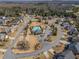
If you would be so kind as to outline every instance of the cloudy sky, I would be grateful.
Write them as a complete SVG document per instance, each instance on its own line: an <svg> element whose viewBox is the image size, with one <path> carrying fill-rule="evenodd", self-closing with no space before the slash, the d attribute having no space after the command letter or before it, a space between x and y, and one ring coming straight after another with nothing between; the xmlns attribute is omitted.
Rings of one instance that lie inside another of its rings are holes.
<svg viewBox="0 0 79 59"><path fill-rule="evenodd" d="M1 1L52 1L50 0L0 0Z"/></svg>
<svg viewBox="0 0 79 59"><path fill-rule="evenodd" d="M51 0L0 0L1 1L53 1ZM79 1L79 0L56 0L57 1ZM55 0L54 0L54 1L55 1Z"/></svg>

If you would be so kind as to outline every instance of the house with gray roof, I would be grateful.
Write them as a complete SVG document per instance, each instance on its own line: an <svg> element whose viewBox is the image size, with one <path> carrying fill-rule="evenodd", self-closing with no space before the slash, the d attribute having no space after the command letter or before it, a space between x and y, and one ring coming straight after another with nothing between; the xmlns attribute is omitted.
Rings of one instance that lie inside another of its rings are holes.
<svg viewBox="0 0 79 59"><path fill-rule="evenodd" d="M6 40L5 39L6 33L4 32L0 32L0 41Z"/></svg>
<svg viewBox="0 0 79 59"><path fill-rule="evenodd" d="M78 42L75 46L78 53L79 55L79 44Z"/></svg>
<svg viewBox="0 0 79 59"><path fill-rule="evenodd" d="M74 43L67 45L66 49L70 50L75 54L79 54L79 43L77 42L78 43Z"/></svg>
<svg viewBox="0 0 79 59"><path fill-rule="evenodd" d="M75 56L71 50L67 50L63 52L55 55L53 59L75 59Z"/></svg>

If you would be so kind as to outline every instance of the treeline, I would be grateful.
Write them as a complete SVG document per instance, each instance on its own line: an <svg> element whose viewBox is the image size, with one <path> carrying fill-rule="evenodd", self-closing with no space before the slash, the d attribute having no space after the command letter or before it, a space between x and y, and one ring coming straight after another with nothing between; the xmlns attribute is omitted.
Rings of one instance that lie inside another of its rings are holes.
<svg viewBox="0 0 79 59"><path fill-rule="evenodd" d="M6 8L2 7L1 9L0 7L0 16L19 16L19 13L23 12L21 11L23 10L19 7L15 7L9 8L8 7Z"/></svg>
<svg viewBox="0 0 79 59"><path fill-rule="evenodd" d="M56 6L54 6L55 8L54 9L49 7L49 6L46 5L44 9L44 7L39 7L40 5L37 5L37 7L27 7L29 8L25 7L24 8L20 7L15 7L7 8L9 7L6 8L2 7L4 8L0 8L0 16L20 16L19 13L26 13L32 15L39 15L44 17L49 16L55 16L55 15L59 17L61 16L70 17L74 17L76 16L72 13L74 12L71 12L67 13L66 10L61 7L59 10L57 6L57 9ZM42 6L43 5L41 5L41 6Z"/></svg>
<svg viewBox="0 0 79 59"><path fill-rule="evenodd" d="M66 10L60 9L62 10L58 9L54 9L46 8L48 9L40 8L27 8L26 11L26 13L31 14L39 15L44 17L47 16L55 16L55 15L59 17L63 16L66 17L76 17L73 12L66 12Z"/></svg>

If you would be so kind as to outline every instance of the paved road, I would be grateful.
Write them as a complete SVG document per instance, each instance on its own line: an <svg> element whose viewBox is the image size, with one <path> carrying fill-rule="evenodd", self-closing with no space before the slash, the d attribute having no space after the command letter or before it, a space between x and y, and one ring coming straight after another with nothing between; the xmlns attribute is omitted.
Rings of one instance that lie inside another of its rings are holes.
<svg viewBox="0 0 79 59"><path fill-rule="evenodd" d="M29 22L27 18L27 21L25 17L23 25L20 27L19 26L19 30L18 30L14 39L15 40L12 40L10 45L5 54L4 55L3 59L13 59L13 54L11 52L11 48L14 47L15 43L16 43L17 39L22 31L23 31L26 26L27 28L27 26ZM14 59L15 59L15 58L14 57Z"/></svg>
<svg viewBox="0 0 79 59"><path fill-rule="evenodd" d="M4 56L3 59L16 59L15 53L14 55L11 49L7 49L7 51Z"/></svg>
<svg viewBox="0 0 79 59"><path fill-rule="evenodd" d="M57 26L58 30L57 34L58 33L56 40L51 43L47 42L43 42L42 45L43 43L43 48L34 52L30 53L26 54L28 53L21 54L17 54L15 55L11 53L11 47L15 46L14 45L14 44L19 36L19 35L23 30L26 26L27 24L27 20L22 27L20 27L19 31L18 31L14 41L13 40L10 46L5 54L4 59L12 59L13 58L16 59L13 57L20 58L31 56L36 56L40 54L41 52L46 51L47 51L53 47L51 46L55 46L58 45L60 40L59 40L63 34L62 30L61 32L61 27L59 25ZM47 34L45 34L45 36L41 39L43 39L47 38ZM10 56L11 58L9 58Z"/></svg>
<svg viewBox="0 0 79 59"><path fill-rule="evenodd" d="M17 54L16 57L19 58L27 57L30 56L28 57L32 56L36 56L40 54L40 53L44 51L48 51L50 49L54 46L58 45L60 41L61 36L62 38L63 32L62 33L61 28L58 24L57 29L58 27L58 35L56 39L56 40L51 43L47 42L43 42L42 45L43 43L43 48L34 52L30 53L26 54L28 53L21 54ZM43 38L43 40L48 37L45 36L47 36L46 34Z"/></svg>

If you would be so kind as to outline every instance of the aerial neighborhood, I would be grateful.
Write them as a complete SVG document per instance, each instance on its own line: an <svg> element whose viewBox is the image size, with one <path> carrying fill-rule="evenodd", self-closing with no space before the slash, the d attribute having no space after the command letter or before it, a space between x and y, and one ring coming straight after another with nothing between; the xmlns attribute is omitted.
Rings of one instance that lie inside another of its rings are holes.
<svg viewBox="0 0 79 59"><path fill-rule="evenodd" d="M64 4L51 4L47 3L41 4L43 3L29 4L19 4L13 3L15 4L10 4L4 3L4 7L2 3L1 5L0 3L0 59L79 59L79 5L71 4L70 5Z"/></svg>

